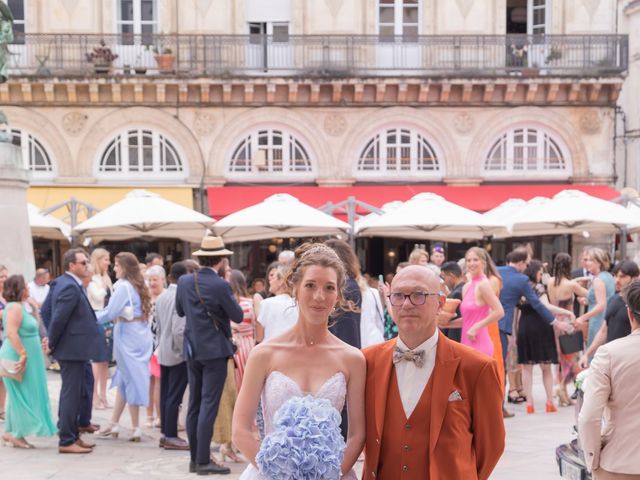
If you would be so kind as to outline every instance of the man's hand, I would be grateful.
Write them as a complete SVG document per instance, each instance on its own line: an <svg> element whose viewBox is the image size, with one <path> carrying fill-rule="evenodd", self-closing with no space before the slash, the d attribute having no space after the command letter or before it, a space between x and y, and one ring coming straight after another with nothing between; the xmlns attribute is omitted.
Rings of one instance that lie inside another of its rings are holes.
<svg viewBox="0 0 640 480"><path fill-rule="evenodd" d="M50 353L48 337L43 337L41 343L41 347L44 354L46 355Z"/></svg>
<svg viewBox="0 0 640 480"><path fill-rule="evenodd" d="M579 362L580 367L583 369L584 369L588 368L589 364L589 360L587 355L583 352L580 357Z"/></svg>
<svg viewBox="0 0 640 480"><path fill-rule="evenodd" d="M551 323L560 331L566 333L571 333L575 330L574 326L570 323L564 322L557 319L556 319Z"/></svg>
<svg viewBox="0 0 640 480"><path fill-rule="evenodd" d="M442 328L448 328L450 320L451 320L456 316L456 312L447 312L443 310L440 310L437 315L437 318L438 326Z"/></svg>

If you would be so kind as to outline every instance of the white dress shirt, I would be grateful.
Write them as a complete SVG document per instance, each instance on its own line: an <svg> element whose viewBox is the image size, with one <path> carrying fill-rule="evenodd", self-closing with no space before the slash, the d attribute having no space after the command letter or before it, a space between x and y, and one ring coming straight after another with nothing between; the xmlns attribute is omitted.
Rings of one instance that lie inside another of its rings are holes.
<svg viewBox="0 0 640 480"><path fill-rule="evenodd" d="M413 361L401 361L395 365L398 387L402 403L407 419L410 417L418 402L425 388L434 369L435 363L438 339L438 329L436 329L435 334L413 350L414 351L424 350L424 364L419 369ZM398 335L397 342L397 347L403 351L410 350Z"/></svg>

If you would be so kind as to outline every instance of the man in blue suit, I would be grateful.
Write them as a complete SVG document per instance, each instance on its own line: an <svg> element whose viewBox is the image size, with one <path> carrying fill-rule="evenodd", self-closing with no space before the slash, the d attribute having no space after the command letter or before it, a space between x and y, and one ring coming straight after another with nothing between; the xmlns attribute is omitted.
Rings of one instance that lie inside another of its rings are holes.
<svg viewBox="0 0 640 480"><path fill-rule="evenodd" d="M53 356L59 363L62 382L59 405L59 453L90 453L93 445L83 442L80 437L79 418L82 408L83 385L85 381L85 370L87 362L92 358L93 353L100 349L100 337L96 317L82 286L82 279L86 276L89 263L88 254L83 249L75 248L66 252L63 258L65 273L56 279L43 308L43 318L48 327L49 347Z"/></svg>
<svg viewBox="0 0 640 480"><path fill-rule="evenodd" d="M571 328L565 323L556 321L554 316L540 300L533 290L529 282L529 278L523 273L530 260L528 252L523 249L516 249L508 254L506 260L508 265L497 268L503 284L500 294L500 301L504 310L504 316L499 323L500 335L505 372L507 372L506 362L508 350L508 337L512 334L514 313L516 306L522 297L526 298L530 304L542 318L550 324L558 326L561 330L567 331ZM514 415L503 408L504 417L510 417Z"/></svg>
<svg viewBox="0 0 640 480"><path fill-rule="evenodd" d="M240 324L243 319L243 311L236 301L230 286L218 273L222 269L228 265L228 258L233 252L226 249L221 238L206 236L202 241L200 249L192 254L198 257L201 269L192 274L184 275L179 279L176 294L175 307L178 315L186 318L184 334L184 351L188 366L189 404L186 423L191 457L189 471L200 475L221 474L230 474L230 469L211 461L210 454L210 446L213 429L227 372L227 360L235 354L231 339L231 320Z"/></svg>

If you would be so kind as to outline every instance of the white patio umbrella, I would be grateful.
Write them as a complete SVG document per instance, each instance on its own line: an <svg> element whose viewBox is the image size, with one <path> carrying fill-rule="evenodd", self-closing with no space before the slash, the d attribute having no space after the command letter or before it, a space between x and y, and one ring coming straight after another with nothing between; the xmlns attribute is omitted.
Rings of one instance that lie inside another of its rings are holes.
<svg viewBox="0 0 640 480"><path fill-rule="evenodd" d="M350 229L349 224L301 202L296 198L288 194L281 193L270 196L260 203L238 211L225 217L214 224L212 228L215 234L223 237L226 242L250 241L268 239L275 237L310 237L343 234L347 234Z"/></svg>
<svg viewBox="0 0 640 480"><path fill-rule="evenodd" d="M522 209L516 216L510 219L511 225L511 236L523 236L552 234L570 234L586 232L593 233L615 233L624 227L638 221L638 217L621 205L592 196L577 190L564 190L555 195L550 201L542 203L535 208Z"/></svg>
<svg viewBox="0 0 640 480"><path fill-rule="evenodd" d="M518 235L513 233L514 223L521 219L527 219L533 212L537 212L542 206L551 201L551 199L544 197L535 197L527 201L520 199L510 199L504 202L493 209L484 213L483 216L488 219L503 224L508 231L496 233L496 238L504 238Z"/></svg>
<svg viewBox="0 0 640 480"><path fill-rule="evenodd" d="M402 237L457 242L467 239L480 239L485 236L506 231L506 227L497 222L486 219L480 214L450 202L438 195L431 193L421 193L416 195L396 209L373 219L367 224L357 230L358 236Z"/></svg>
<svg viewBox="0 0 640 480"><path fill-rule="evenodd" d="M71 234L71 229L69 225L58 219L50 215L45 215L41 213L39 208L29 202L27 205L29 223L33 237L38 237L53 240L65 240L69 241Z"/></svg>
<svg viewBox="0 0 640 480"><path fill-rule="evenodd" d="M191 209L167 200L157 194L143 190L133 190L119 201L76 226L75 231L80 234L92 237L94 241L107 240L123 240L141 237L174 238L191 242L200 242L207 229L211 227L214 220L210 217Z"/></svg>
<svg viewBox="0 0 640 480"><path fill-rule="evenodd" d="M373 212L358 219L355 223L355 230L357 231L360 229L366 228L371 222L378 218L383 214L394 210L401 206L404 203L401 201L394 201L383 204L380 208L381 211L382 209L382 213L377 213Z"/></svg>

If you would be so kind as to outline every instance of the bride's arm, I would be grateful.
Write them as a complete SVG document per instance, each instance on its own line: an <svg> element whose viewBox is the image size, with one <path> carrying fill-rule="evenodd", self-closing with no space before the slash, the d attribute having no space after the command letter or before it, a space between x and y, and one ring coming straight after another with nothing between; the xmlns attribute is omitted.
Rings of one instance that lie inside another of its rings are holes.
<svg viewBox="0 0 640 480"><path fill-rule="evenodd" d="M348 434L345 452L341 468L342 475L346 475L351 470L363 449L365 440L365 407L364 403L366 372L366 362L362 353L358 350L354 350L350 355L348 362L349 376L347 391L348 427Z"/></svg>
<svg viewBox="0 0 640 480"><path fill-rule="evenodd" d="M248 461L257 467L255 458L260 448L260 441L255 435L253 429L259 402L266 376L269 357L268 345L260 345L252 349L247 361L242 384L234 409L232 423L232 442L243 454Z"/></svg>

